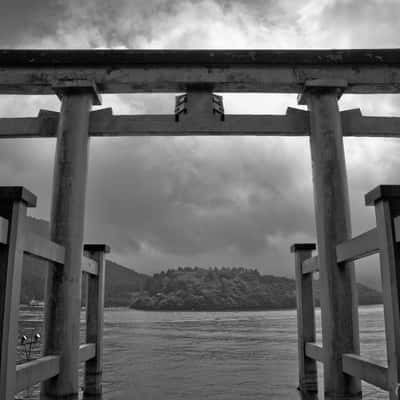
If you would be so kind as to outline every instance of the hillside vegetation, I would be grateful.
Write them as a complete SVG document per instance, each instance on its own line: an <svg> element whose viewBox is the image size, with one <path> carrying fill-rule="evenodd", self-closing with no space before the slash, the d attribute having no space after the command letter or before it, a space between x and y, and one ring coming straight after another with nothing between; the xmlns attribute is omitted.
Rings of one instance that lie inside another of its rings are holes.
<svg viewBox="0 0 400 400"><path fill-rule="evenodd" d="M107 261L105 273L105 306L129 306L131 299L131 293L142 290L144 283L150 278L148 275L142 274L111 261ZM44 299L46 275L47 274L48 262L25 254L23 262L23 268L20 303L27 304L33 299L40 301ZM49 223L44 220L28 217L27 219L28 229L43 237L49 237ZM84 299L85 296L85 283L83 279L82 289Z"/></svg>
<svg viewBox="0 0 400 400"><path fill-rule="evenodd" d="M290 308L296 308L295 283L293 279L268 275L261 275L257 270L241 268L204 269L195 267L196 268L180 268L156 274L146 282L142 291L133 294L131 307L136 309L149 310L262 310ZM359 304L376 304L381 302L381 296L377 291L358 284L359 298ZM317 302L318 305L318 283L315 282Z"/></svg>
<svg viewBox="0 0 400 400"><path fill-rule="evenodd" d="M107 261L105 273L105 307L129 306L132 296L132 292L141 291L145 283L150 277L119 265L111 261ZM28 304L32 299L39 300L44 300L45 284L47 269L47 263L43 261L27 256L24 260L20 300L21 304ZM82 284L83 299L85 296L85 284Z"/></svg>
<svg viewBox="0 0 400 400"><path fill-rule="evenodd" d="M296 304L294 280L287 278L268 275L261 275L256 269L235 268L205 269L196 267L192 268L187 267L169 270L149 276L124 267L111 261L107 261L105 281L105 306L130 306L137 309L150 310L237 310L294 308ZM25 255L22 280L21 297L21 303L28 304L32 299L43 300L45 288L45 279L48 263ZM381 302L381 296L379 292L362 285L358 285L359 299L359 304L375 304ZM32 218L28 218L29 229L45 237L49 237L49 227L48 222ZM318 282L315 281L316 304L318 304ZM83 281L83 299L85 296L85 286Z"/></svg>
<svg viewBox="0 0 400 400"><path fill-rule="evenodd" d="M105 306L121 306L128 307L132 298L132 292L135 292L143 290L146 283L150 278L150 276L139 273L131 269L129 269L111 261L107 261L106 267L105 286Z"/></svg>

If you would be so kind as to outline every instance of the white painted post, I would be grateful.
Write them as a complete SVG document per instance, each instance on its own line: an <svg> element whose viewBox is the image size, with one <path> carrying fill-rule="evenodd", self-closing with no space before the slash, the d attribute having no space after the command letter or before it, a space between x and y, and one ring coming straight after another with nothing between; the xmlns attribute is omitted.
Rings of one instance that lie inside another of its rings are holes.
<svg viewBox="0 0 400 400"><path fill-rule="evenodd" d="M110 252L109 246L102 244L85 244L84 249L90 258L94 259L98 265L98 274L94 275L88 274L86 317L86 343L96 343L96 357L85 362L85 372L84 395L95 396L100 396L102 392L103 351L104 299L105 275L106 254Z"/></svg>
<svg viewBox="0 0 400 400"><path fill-rule="evenodd" d="M342 372L342 353L359 353L358 313L354 266L352 262L336 264L336 245L351 238L351 227L350 212L341 120L337 100L341 90L346 86L345 82L316 80L307 82L304 92L299 100L301 104L307 103L310 117L310 143L312 162L319 268L320 296L324 359L324 390L326 399L350 399L361 398L361 381Z"/></svg>
<svg viewBox="0 0 400 400"><path fill-rule="evenodd" d="M93 84L86 82L79 81L60 84L54 88L62 100L62 104L58 126L56 154L54 170L51 221L51 239L65 247L65 262L63 267L50 265L48 272L46 299L44 355L60 355L60 371L59 375L43 383L41 394L43 398L56 399L67 396L69 400L78 398L79 386L78 372L79 364L81 286L81 265L83 250L83 237L85 206L86 182L88 165L89 123L89 114L93 103L99 104L97 93Z"/></svg>
<svg viewBox="0 0 400 400"><path fill-rule="evenodd" d="M366 204L375 206L376 219L380 252L380 265L384 308L385 328L388 363L388 374L389 392L390 400L399 400L400 376L400 264L400 253L399 236L396 237L396 231L394 223L394 218L400 216L400 186L388 185L383 185L377 187L365 196Z"/></svg>
<svg viewBox="0 0 400 400"><path fill-rule="evenodd" d="M298 361L299 383L299 389L305 399L313 400L318 398L318 392L317 369L316 361L306 356L305 351L305 344L308 342L316 342L315 323L315 314L313 288L313 278L312 273L302 274L302 265L305 260L311 257L312 251L316 249L315 243L303 243L301 244L295 244L291 246L291 252L294 253L295 259L296 298L297 304L297 323L298 345Z"/></svg>
<svg viewBox="0 0 400 400"><path fill-rule="evenodd" d="M0 244L0 399L5 400L14 400L16 380L16 348L18 332L18 313L19 309L23 258L25 229L26 207L36 207L36 197L30 192L22 187L0 187L0 216L8 220L8 225L7 244Z"/></svg>

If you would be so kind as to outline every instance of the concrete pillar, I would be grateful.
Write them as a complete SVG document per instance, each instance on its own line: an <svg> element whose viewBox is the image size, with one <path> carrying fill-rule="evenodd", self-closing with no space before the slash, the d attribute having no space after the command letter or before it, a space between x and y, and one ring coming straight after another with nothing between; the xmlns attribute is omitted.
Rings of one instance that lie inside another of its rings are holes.
<svg viewBox="0 0 400 400"><path fill-rule="evenodd" d="M382 293L384 308L385 328L388 370L387 378L388 382L388 390L390 400L398 400L400 392L400 294L400 248L398 235L394 219L400 216L400 185L381 185L368 193L365 197L366 205L375 206L375 211L378 235L381 278L383 291Z"/></svg>
<svg viewBox="0 0 400 400"><path fill-rule="evenodd" d="M99 103L97 95L92 84L80 81L63 83L55 87L56 92L62 100L61 110L58 124L56 153L54 169L51 217L51 239L65 247L65 265L50 265L48 270L45 315L45 328L44 355L59 354L61 358L59 375L43 383L41 394L42 398L56 399L63 397L70 399L78 399L79 385L78 375L79 359L80 327L81 284L81 264L83 252L83 239L86 185L88 164L89 124L89 114L93 103Z"/></svg>
<svg viewBox="0 0 400 400"><path fill-rule="evenodd" d="M348 399L361 398L360 380L342 373L342 353L359 353L358 315L354 263L336 264L336 244L351 238L351 229L350 212L341 119L338 107L338 96L347 84L342 81L328 81L318 80L308 82L299 100L300 104L307 104L310 114L310 141L312 164L319 264L320 278L320 294L324 359L324 390L326 399Z"/></svg>
<svg viewBox="0 0 400 400"><path fill-rule="evenodd" d="M35 207L37 198L23 187L0 187L0 216L8 221L8 227L1 223L1 237L6 239L4 244L3 240L0 246L0 399L5 400L14 400L16 380L16 348L18 333L18 319L23 261L26 213L27 207Z"/></svg>
<svg viewBox="0 0 400 400"><path fill-rule="evenodd" d="M109 246L102 244L85 244L84 249L88 256L96 261L98 266L98 271L97 275L92 275L88 274L88 283L86 315L86 343L96 343L96 356L92 359L86 361L85 368L84 396L101 396L102 392L103 351L104 300L105 278L106 254L110 252Z"/></svg>
<svg viewBox="0 0 400 400"><path fill-rule="evenodd" d="M303 262L312 256L312 251L316 249L315 243L299 243L291 246L291 251L295 257L296 298L297 308L297 323L298 345L298 355L299 389L304 400L317 400L318 396L317 366L315 360L308 358L305 354L305 344L308 342L316 342L315 321L315 313L313 289L313 273L303 274L302 267Z"/></svg>

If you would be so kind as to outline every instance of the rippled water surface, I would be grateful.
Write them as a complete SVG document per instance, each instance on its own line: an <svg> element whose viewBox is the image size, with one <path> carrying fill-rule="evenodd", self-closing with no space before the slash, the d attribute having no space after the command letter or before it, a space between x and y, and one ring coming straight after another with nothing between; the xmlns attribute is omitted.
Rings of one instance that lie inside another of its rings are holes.
<svg viewBox="0 0 400 400"><path fill-rule="evenodd" d="M145 312L125 309L105 310L104 389L104 399L177 400L181 399L200 400L208 399L223 400L248 399L299 399L296 391L297 379L297 348L296 315L295 310L257 312ZM360 307L361 354L383 364L386 358L385 349L382 306ZM371 386L364 385L364 399L386 399L387 395ZM27 319L31 314L24 312L21 320Z"/></svg>

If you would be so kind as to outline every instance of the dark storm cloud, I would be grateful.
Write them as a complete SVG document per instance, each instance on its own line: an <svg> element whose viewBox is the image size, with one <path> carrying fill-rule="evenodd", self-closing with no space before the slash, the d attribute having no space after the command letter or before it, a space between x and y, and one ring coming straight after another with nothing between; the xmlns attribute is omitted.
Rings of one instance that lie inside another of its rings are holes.
<svg viewBox="0 0 400 400"><path fill-rule="evenodd" d="M201 47L236 47L242 43L239 31L248 38L247 47L352 47L386 47L395 46L398 41L394 29L400 16L400 4L397 0L329 1L310 0L297 7L293 7L293 2L285 0L279 2L256 0L249 2L235 0L229 1L149 0L87 0L53 1L6 0L2 5L0 16L0 46L9 47L142 47L150 46L178 48Z"/></svg>
<svg viewBox="0 0 400 400"><path fill-rule="evenodd" d="M88 211L93 221L102 220L104 224L115 224L126 233L126 244L130 239L169 254L196 254L232 247L243 253L258 253L268 248L270 236L307 231L312 224L310 210L306 201L299 201L307 198L311 176L302 177L306 182L298 187L299 178L291 174L291 157L282 150L280 159L273 156L281 147L277 141L254 140L217 138L211 139L189 138L184 139L158 138L149 140L140 138L107 145L107 149L93 144L92 169L90 180L92 198L98 199ZM101 165L96 160L105 157L105 150L109 155L109 163ZM113 159L112 154L118 154L117 158ZM303 168L298 165L299 174Z"/></svg>
<svg viewBox="0 0 400 400"><path fill-rule="evenodd" d="M111 0L71 0L67 2L55 1L29 1L19 0L15 2L7 1L4 14L0 15L0 25L3 32L1 45L8 47L56 47L60 48L113 47L146 48L146 47L197 48L208 47L213 48L236 47L245 43L238 33L243 32L253 42L251 47L281 47L282 38L276 38L272 33L273 28L295 25L297 17L295 13L288 13L287 7L281 6L281 2L265 1L244 2L238 1L223 1L155 0L149 1ZM255 36L259 36L255 41L251 38ZM21 24L15 24L19 19Z"/></svg>
<svg viewBox="0 0 400 400"><path fill-rule="evenodd" d="M60 0L2 0L0 8L0 47L10 48L21 47L32 45L37 41L44 37L55 34L59 24L66 16L68 7L67 2Z"/></svg>
<svg viewBox="0 0 400 400"><path fill-rule="evenodd" d="M179 9L185 2L174 0L167 1L163 0L146 1L140 0L134 2L126 0L109 1L105 0L95 1L87 1L82 13L76 17L82 19L82 23L98 27L102 27L101 31L102 45L111 47L118 46L123 46L130 47L137 46L143 40L148 41L160 34L160 24L171 16L179 13Z"/></svg>
<svg viewBox="0 0 400 400"><path fill-rule="evenodd" d="M1 4L0 21L0 46L8 48L53 46L58 47L78 47L99 46L103 47L124 46L134 46L144 38L148 39L157 34L157 21L161 21L178 12L180 5L186 2L158 0L146 1L139 0L135 1L121 0L112 1L106 0L89 0L85 1L75 0L66 1L58 0L6 0ZM78 36L85 31L86 35ZM74 38L74 32L78 37Z"/></svg>
<svg viewBox="0 0 400 400"><path fill-rule="evenodd" d="M155 40L157 42L162 37L171 35L171 31L181 32L176 35L172 34L175 43L171 43L173 48L187 47L183 44L189 42L197 35L201 35L204 23L208 26L207 30L212 30L214 21L226 13L232 13L234 8L238 7L241 2L217 2L207 0L203 1L175 0L138 0L134 1L124 0L111 1L107 0L87 0L84 5L74 2L80 12L74 12L75 24L79 21L79 25L86 25L90 31L91 27L98 30L100 41L97 45L113 47L123 46L130 47L141 47ZM256 2L250 8L255 15L261 15L255 11L261 6L261 2ZM193 21L193 9L197 12L199 17L197 21ZM245 14L241 25L245 26Z"/></svg>
<svg viewBox="0 0 400 400"><path fill-rule="evenodd" d="M292 273L292 258L287 248L294 242L315 240L310 159L307 139L259 138L134 138L130 139L92 139L87 202L86 240L112 244L113 257L128 265L146 271L160 270L163 266L190 265L241 265L286 275ZM27 1L6 1L0 14L1 47L79 48L93 47L166 48L236 48L395 47L400 45L396 28L399 6L397 1L348 1L308 0L296 9L292 0L274 1L210 1L147 0ZM374 225L373 209L364 207L363 195L378 183L397 183L399 145L394 141L345 140L354 231L358 233ZM0 179L2 184L24 184L39 196L38 209L32 212L39 217L49 217L52 164L54 157L54 141L25 140L12 143L5 142L0 149ZM105 106L113 106L115 113L172 113L174 96L153 94L144 96L111 96ZM283 112L291 98L227 97L227 112ZM40 108L59 109L57 97L43 97L1 100L1 115L36 115ZM350 107L368 106L369 114L398 114L396 102L391 99L381 100L374 96L367 100L365 96L348 101L346 94L340 101Z"/></svg>

